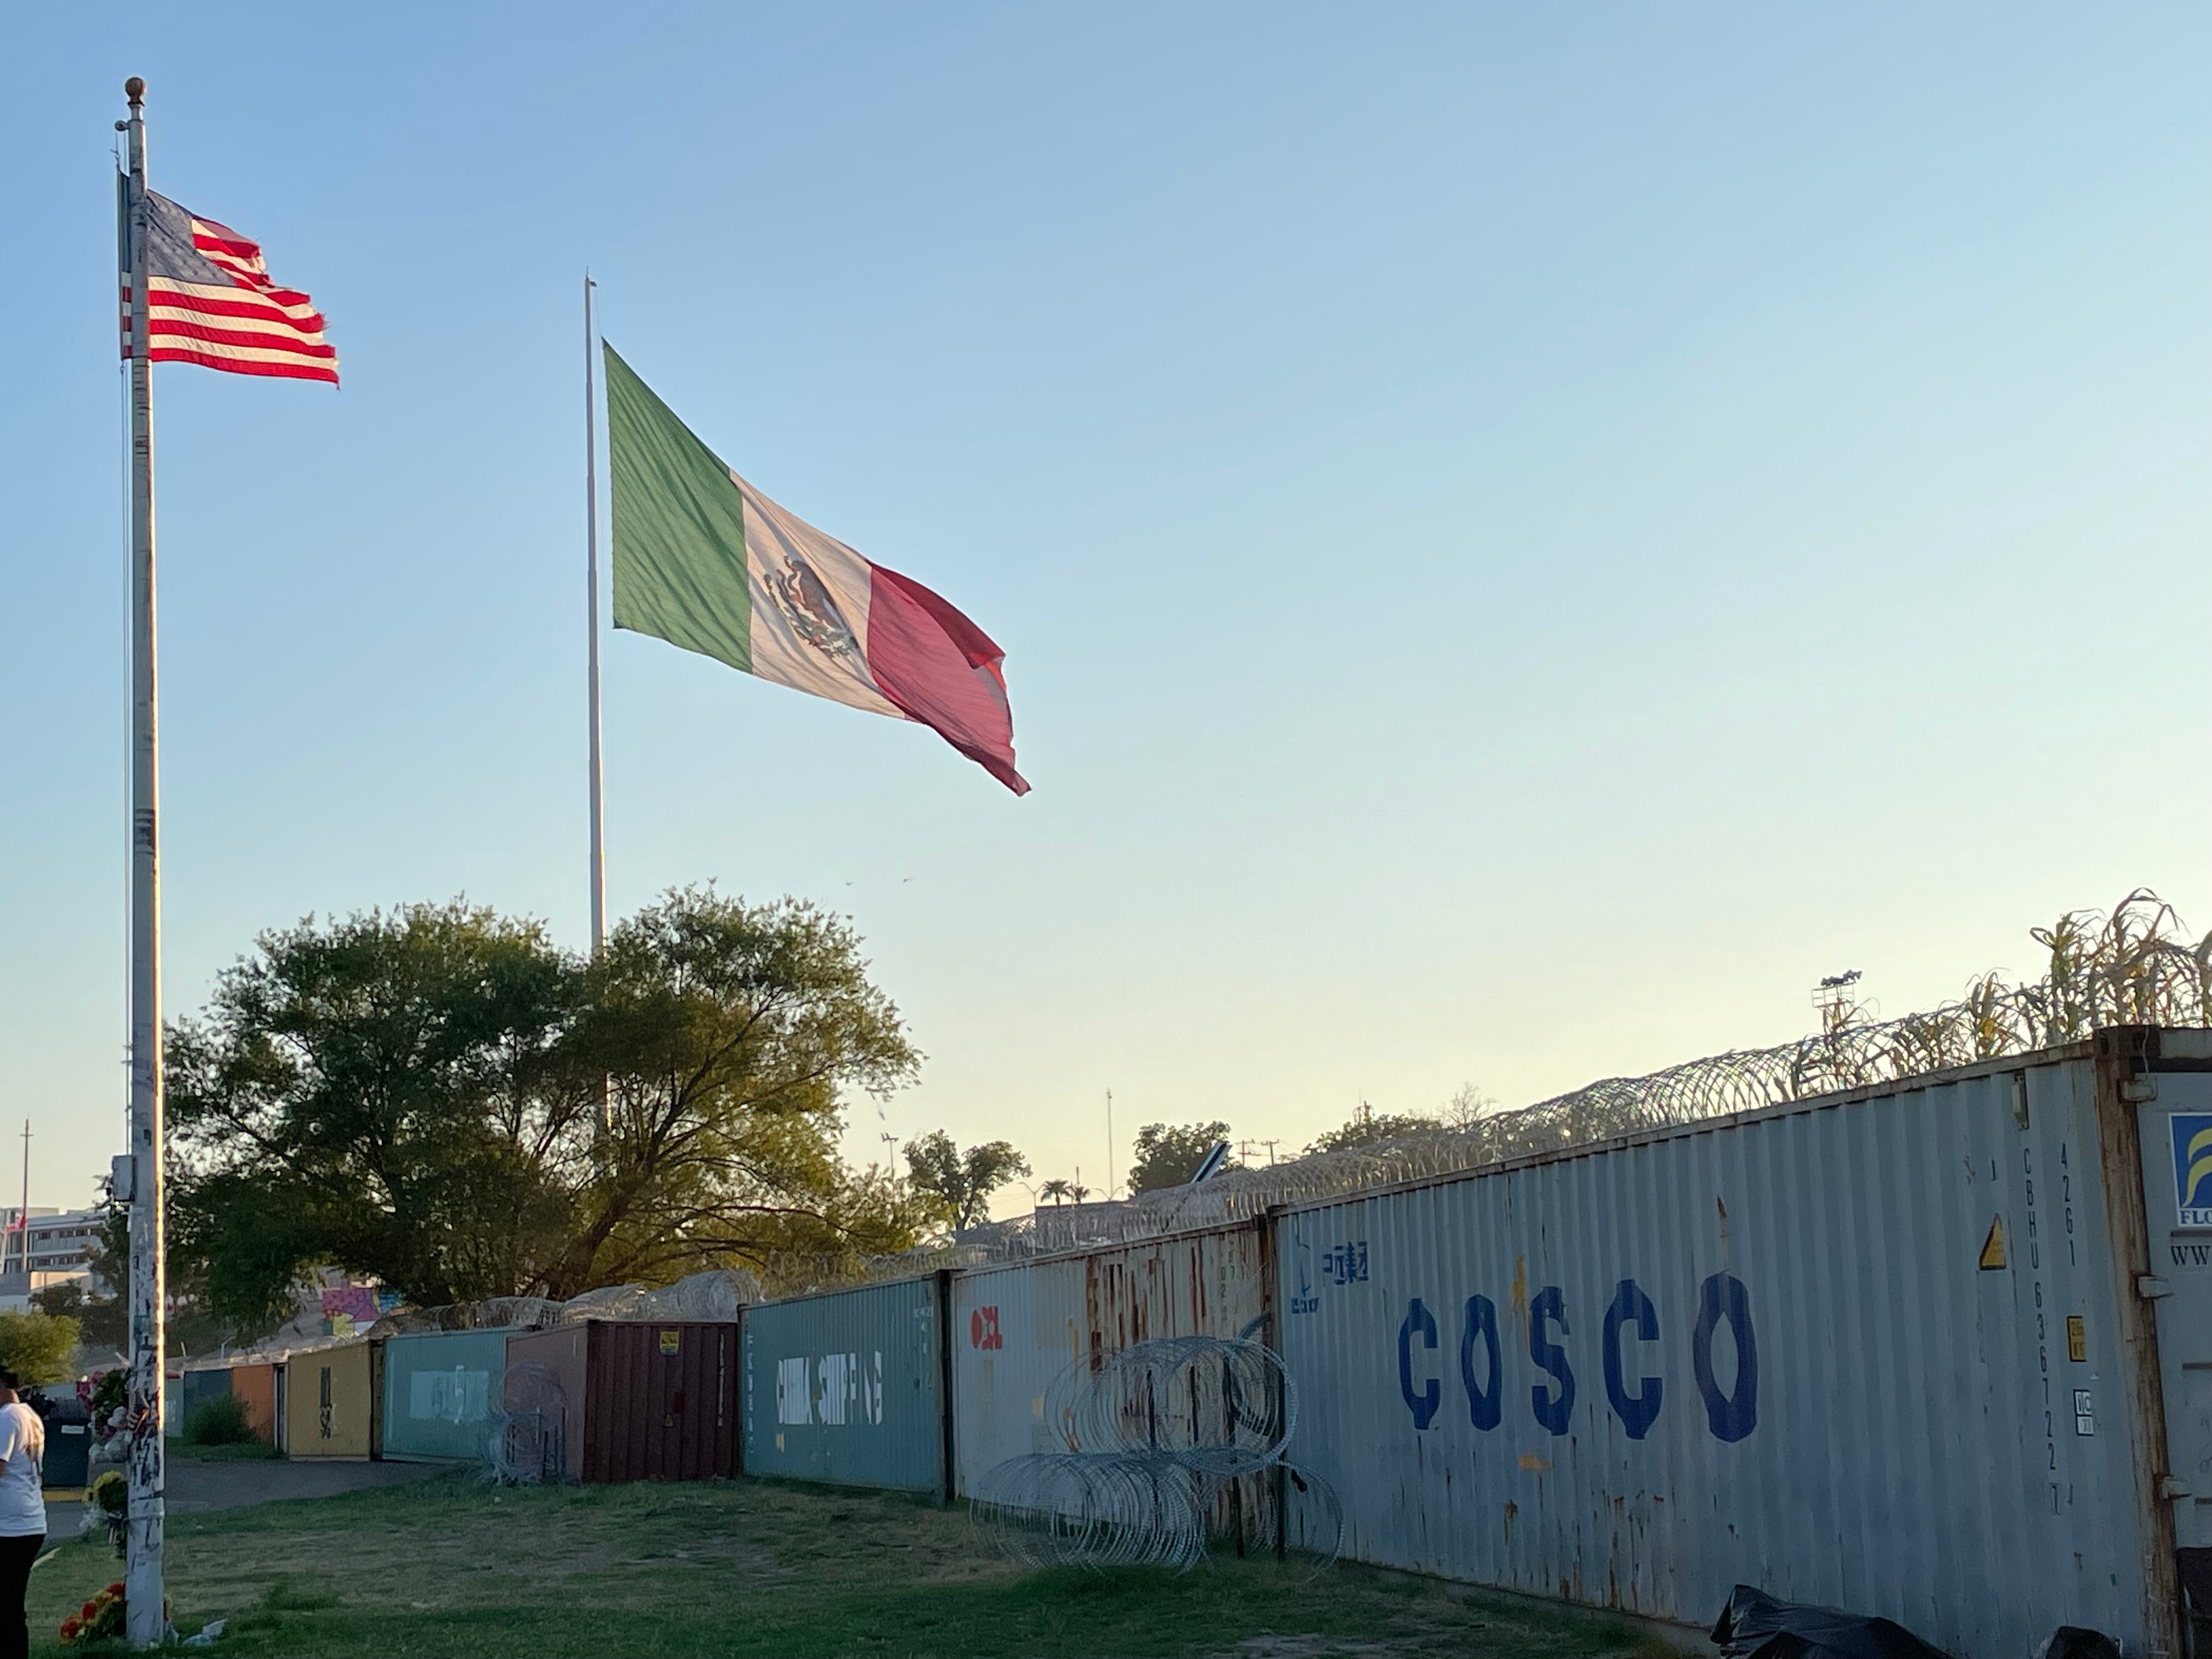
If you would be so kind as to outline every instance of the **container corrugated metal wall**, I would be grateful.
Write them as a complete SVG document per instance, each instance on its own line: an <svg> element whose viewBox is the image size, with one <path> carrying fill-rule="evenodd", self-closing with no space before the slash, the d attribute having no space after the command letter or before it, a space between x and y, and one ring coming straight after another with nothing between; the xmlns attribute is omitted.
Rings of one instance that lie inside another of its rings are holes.
<svg viewBox="0 0 2212 1659"><path fill-rule="evenodd" d="M1302 1402L1291 1459L1325 1476L1342 1499L1346 1554L1365 1560L1709 1625L1735 1583L1893 1618L1962 1659L2018 1659L2065 1622L2118 1635L2126 1651L2172 1651L2157 1581L2174 1559L2154 1490L2165 1461L2134 1407L2146 1343L2130 1261L2108 1242L2141 1212L2139 1176L2102 1174L2116 1118L2086 1048L1614 1143L1404 1190L1296 1209L1279 1216L1276 1256L1283 1347Z"/></svg>
<svg viewBox="0 0 2212 1659"><path fill-rule="evenodd" d="M503 1329L413 1333L392 1336L385 1340L381 1456L396 1461L472 1462L484 1455L492 1387L504 1372L509 1331Z"/></svg>
<svg viewBox="0 0 2212 1659"><path fill-rule="evenodd" d="M683 1481L734 1475L738 1471L738 1437L739 1328L736 1323L593 1322L589 1328L589 1373L581 1477L586 1482Z"/></svg>
<svg viewBox="0 0 2212 1659"><path fill-rule="evenodd" d="M231 1392L241 1403L248 1426L263 1443L276 1444L276 1366L268 1363L252 1363L232 1366L229 1379Z"/></svg>
<svg viewBox="0 0 2212 1659"><path fill-rule="evenodd" d="M518 1331L508 1336L506 1352L507 1367L532 1364L542 1366L557 1383L562 1397L561 1430L564 1479L573 1482L583 1480L586 1431L592 1383L588 1357L589 1326L577 1322L543 1330ZM511 1406L533 1397L518 1380Z"/></svg>
<svg viewBox="0 0 2212 1659"><path fill-rule="evenodd" d="M891 1283L745 1309L743 1323L744 1472L887 1488L940 1491L944 1477L943 1391L938 1283L934 1279Z"/></svg>
<svg viewBox="0 0 2212 1659"><path fill-rule="evenodd" d="M363 1340L332 1347L292 1353L286 1361L285 1452L294 1459L369 1460L378 1453L379 1441L377 1406L380 1399L381 1342Z"/></svg>
<svg viewBox="0 0 2212 1659"><path fill-rule="evenodd" d="M2134 1416L2153 1430L2163 1419L2165 1457L2154 1464L2169 1478L2171 1539L2179 1583L2194 1617L2187 1652L2212 1656L2212 1033L2136 1029L2100 1034L2100 1056L2122 1098L2135 1104L2133 1149L2118 1135L2106 1150L2114 1181L2130 1164L2141 1174L2144 1200L2142 1234L2116 1241L2124 1267L2147 1268L2136 1285L2152 1310L2145 1347L2155 1346L2156 1360L2143 1365ZM2098 1409L2106 1415L2085 1426L2112 1434L2125 1420L2109 1397Z"/></svg>
<svg viewBox="0 0 2212 1659"><path fill-rule="evenodd" d="M1170 1336L1254 1334L1267 1302L1259 1229L1248 1225L959 1275L951 1286L957 1492L969 1496L985 1473L1004 1461L1034 1451L1068 1449L1065 1428L1045 1421L1046 1400L1055 1381L1076 1364L1097 1365L1105 1357L1134 1343Z"/></svg>
<svg viewBox="0 0 2212 1659"><path fill-rule="evenodd" d="M732 1476L738 1472L740 1331L736 1322L593 1322L511 1335L507 1350L508 1365L539 1364L559 1382L564 1401L562 1458L567 1479L592 1484L645 1480L678 1481Z"/></svg>
<svg viewBox="0 0 2212 1659"><path fill-rule="evenodd" d="M228 1397L231 1394L230 1367L186 1370L179 1379L179 1406L181 1419L178 1431L179 1434L188 1432L195 1414L211 1400Z"/></svg>
<svg viewBox="0 0 2212 1659"><path fill-rule="evenodd" d="M1054 1381L1085 1358L1090 1350L1083 1260L1063 1258L961 1274L952 1282L951 1307L956 1492L970 1497L983 1474L1004 1461L1035 1451L1069 1450L1064 1427L1046 1421L1046 1401Z"/></svg>

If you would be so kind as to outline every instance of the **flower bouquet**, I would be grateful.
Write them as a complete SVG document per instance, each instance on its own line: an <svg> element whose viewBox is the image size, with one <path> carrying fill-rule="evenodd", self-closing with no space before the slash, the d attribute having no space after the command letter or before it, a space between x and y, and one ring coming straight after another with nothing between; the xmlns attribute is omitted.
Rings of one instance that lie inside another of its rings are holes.
<svg viewBox="0 0 2212 1659"><path fill-rule="evenodd" d="M64 1644L75 1645L98 1640L122 1638L125 1631L125 1586L115 1582L86 1601L79 1611L63 1620L58 1632Z"/></svg>
<svg viewBox="0 0 2212 1659"><path fill-rule="evenodd" d="M124 1583L117 1582L100 1591L76 1612L63 1620L59 1627L59 1637L65 1646L76 1646L100 1641L121 1641L126 1632L126 1606ZM165 1597L163 1605L165 1625L170 1605Z"/></svg>

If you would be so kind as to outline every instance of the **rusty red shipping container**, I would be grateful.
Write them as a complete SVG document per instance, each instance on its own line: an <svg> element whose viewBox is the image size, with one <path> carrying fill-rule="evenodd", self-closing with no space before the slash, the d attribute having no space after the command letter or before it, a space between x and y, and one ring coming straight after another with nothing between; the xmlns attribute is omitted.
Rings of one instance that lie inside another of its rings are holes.
<svg viewBox="0 0 2212 1659"><path fill-rule="evenodd" d="M738 1469L738 1327L725 1322L640 1322L595 1321L514 1334L507 1341L504 1402L510 1410L526 1402L557 1419L558 1459L568 1480L593 1484L646 1480L678 1481L732 1476ZM543 1368L540 1374L520 1370L526 1364Z"/></svg>

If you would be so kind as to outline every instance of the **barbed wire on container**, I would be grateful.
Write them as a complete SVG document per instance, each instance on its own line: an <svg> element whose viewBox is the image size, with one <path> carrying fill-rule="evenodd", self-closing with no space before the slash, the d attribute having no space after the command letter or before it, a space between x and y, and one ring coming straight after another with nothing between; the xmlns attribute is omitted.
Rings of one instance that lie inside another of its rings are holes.
<svg viewBox="0 0 2212 1659"><path fill-rule="evenodd" d="M2013 983L1994 971L1973 981L1960 998L1929 1010L1884 1020L1853 995L1830 999L1819 1033L1771 1048L1726 1051L1638 1076L1602 1079L1543 1102L1340 1150L1313 1152L1260 1168L1231 1169L1199 1185L1164 1188L1117 1201L988 1224L934 1248L870 1262L865 1277L904 1277L937 1267L979 1267L1250 1220L1271 1207L1474 1170L1653 1129L1676 1127L2073 1042L2112 1025L2212 1026L2212 933L2191 941L2174 908L2148 890L2134 890L2107 913L2072 911L2030 935L2048 956L2047 971L2033 981ZM805 1263L771 1263L769 1277L805 1273Z"/></svg>
<svg viewBox="0 0 2212 1659"><path fill-rule="evenodd" d="M390 1316L373 1332L548 1325L574 1318L734 1318L738 1304L1148 1241L1168 1234L1250 1222L1271 1208L1473 1170L2077 1042L2111 1025L2212 1026L2212 934L2192 940L2174 908L2148 890L2136 890L2109 912L2074 910L2030 933L2048 960L2041 976L2017 983L1994 971L1972 981L1960 998L1923 1012L1884 1019L1860 994L1856 975L1837 975L1819 999L1821 1030L1787 1044L1722 1052L1638 1076L1610 1077L1516 1109L1483 1111L1392 1138L1223 1171L1205 1182L1155 1189L1116 1200L1063 1206L972 1228L896 1255L762 1251L747 1269L699 1274L659 1291L633 1285L589 1292L564 1304L527 1296Z"/></svg>
<svg viewBox="0 0 2212 1659"><path fill-rule="evenodd" d="M1273 1534L1264 1510L1285 1502L1285 1486L1297 1491L1297 1547L1323 1568L1334 1562L1341 1548L1340 1509L1326 1481L1290 1465L1284 1454L1297 1425L1297 1391L1279 1353L1249 1335L1233 1338L1193 1335L1150 1340L1073 1364L1048 1387L1041 1406L1048 1433L1061 1449L1026 1452L987 1470L971 1499L970 1524L1009 1559L1024 1565L1164 1565L1184 1571L1204 1559L1210 1536L1218 1533Z"/></svg>

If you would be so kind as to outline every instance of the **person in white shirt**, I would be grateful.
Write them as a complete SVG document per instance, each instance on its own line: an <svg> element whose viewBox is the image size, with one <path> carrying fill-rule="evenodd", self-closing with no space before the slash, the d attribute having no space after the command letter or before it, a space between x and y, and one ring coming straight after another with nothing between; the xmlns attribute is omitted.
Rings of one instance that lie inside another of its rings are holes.
<svg viewBox="0 0 2212 1659"><path fill-rule="evenodd" d="M0 1368L0 1659L27 1659L28 1642L25 1601L30 1570L45 1542L46 1520L43 1498L42 1468L46 1437L42 1419L18 1398L19 1378L14 1371Z"/></svg>

